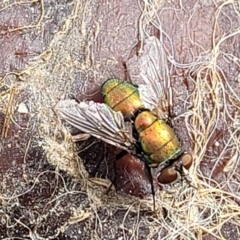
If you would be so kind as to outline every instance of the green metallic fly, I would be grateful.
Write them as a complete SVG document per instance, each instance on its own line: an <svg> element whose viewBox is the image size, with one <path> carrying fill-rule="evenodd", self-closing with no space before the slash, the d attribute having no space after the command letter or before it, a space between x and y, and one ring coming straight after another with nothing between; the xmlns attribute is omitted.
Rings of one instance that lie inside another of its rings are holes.
<svg viewBox="0 0 240 240"><path fill-rule="evenodd" d="M132 74L131 79L134 84L129 83L118 79L109 79L101 87L104 103L99 103L91 101L83 101L79 103L74 100L63 100L59 102L55 108L62 119L66 120L69 124L84 132L89 134L119 148L123 149L124 153L129 153L137 157L144 162L147 175L151 184L153 199L154 197L154 210L155 208L155 194L151 169L156 167L161 166L158 176L158 182L162 184L172 183L180 179L191 166L193 161L191 154L183 151L180 142L173 129L168 122L172 102L168 100L171 98L169 73L166 55L162 45L156 37L149 37L145 42L143 54L141 56L132 59L138 67L136 76Z"/></svg>

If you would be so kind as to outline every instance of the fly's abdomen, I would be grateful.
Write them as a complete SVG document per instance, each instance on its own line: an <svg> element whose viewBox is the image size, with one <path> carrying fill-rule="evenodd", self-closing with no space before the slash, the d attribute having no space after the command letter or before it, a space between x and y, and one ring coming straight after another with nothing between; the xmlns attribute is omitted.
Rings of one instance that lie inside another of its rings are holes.
<svg viewBox="0 0 240 240"><path fill-rule="evenodd" d="M139 95L138 88L126 82L121 81L117 79L110 79L103 84L102 88L102 92L104 96L104 102L115 111L121 111L125 118L126 117L130 117L135 111L144 107L142 100L141 100Z"/></svg>
<svg viewBox="0 0 240 240"><path fill-rule="evenodd" d="M148 156L150 161L149 165L153 167L164 161L171 159L180 151L180 143L175 134L172 128L164 121L159 119L149 111L144 111L138 115L135 120L135 126L139 134L141 146L144 153Z"/></svg>

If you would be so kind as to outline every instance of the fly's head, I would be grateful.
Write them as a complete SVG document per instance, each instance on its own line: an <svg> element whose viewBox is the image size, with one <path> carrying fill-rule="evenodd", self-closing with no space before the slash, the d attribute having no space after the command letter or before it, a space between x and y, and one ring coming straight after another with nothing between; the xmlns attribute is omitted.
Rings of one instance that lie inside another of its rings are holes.
<svg viewBox="0 0 240 240"><path fill-rule="evenodd" d="M189 153L182 153L179 157L172 162L173 163L167 166L161 171L160 172L157 177L159 183L164 184L170 184L176 182L182 178L186 176L188 171L192 165L193 161L193 158L191 154Z"/></svg>

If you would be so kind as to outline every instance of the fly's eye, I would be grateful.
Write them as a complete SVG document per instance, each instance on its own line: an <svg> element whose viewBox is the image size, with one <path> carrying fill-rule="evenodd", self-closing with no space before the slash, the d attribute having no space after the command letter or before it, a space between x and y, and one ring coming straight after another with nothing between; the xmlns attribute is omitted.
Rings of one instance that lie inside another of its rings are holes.
<svg viewBox="0 0 240 240"><path fill-rule="evenodd" d="M160 182L162 184L167 184L172 183L178 179L178 177L179 173L172 167L168 167L164 169L163 170L159 175L158 178L158 182Z"/></svg>
<svg viewBox="0 0 240 240"><path fill-rule="evenodd" d="M185 154L183 154L180 160L181 160L183 167L187 170L190 168L193 162L193 159L191 154L187 153Z"/></svg>

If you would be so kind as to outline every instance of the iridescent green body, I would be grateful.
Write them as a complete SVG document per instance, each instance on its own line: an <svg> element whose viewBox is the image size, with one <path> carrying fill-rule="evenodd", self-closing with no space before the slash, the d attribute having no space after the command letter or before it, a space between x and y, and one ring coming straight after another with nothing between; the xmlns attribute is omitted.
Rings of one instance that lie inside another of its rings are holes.
<svg viewBox="0 0 240 240"><path fill-rule="evenodd" d="M103 84L102 89L102 93L104 97L104 102L115 111L119 111L122 113L124 117L130 117L136 111L144 107L144 105L141 99L140 98L139 93L137 87L134 86L126 82L116 79L110 79Z"/></svg>
<svg viewBox="0 0 240 240"><path fill-rule="evenodd" d="M142 154L144 158L143 160L151 167L157 167L160 163L176 157L180 150L180 143L175 134L173 130L165 121L161 120L151 112L148 110L144 110L144 104L141 99L139 95L138 88L126 82L115 79L110 79L103 84L102 89L102 93L104 97L104 102L115 111L121 111L124 117L129 119L129 118L134 116L134 126L138 134L138 140L141 147Z"/></svg>

